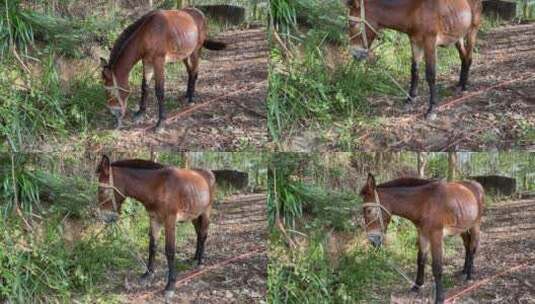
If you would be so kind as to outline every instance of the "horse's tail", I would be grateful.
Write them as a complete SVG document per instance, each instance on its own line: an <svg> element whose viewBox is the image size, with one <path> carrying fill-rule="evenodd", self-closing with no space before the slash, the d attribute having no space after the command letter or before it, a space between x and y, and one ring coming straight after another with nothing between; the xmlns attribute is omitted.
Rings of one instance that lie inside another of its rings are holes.
<svg viewBox="0 0 535 304"><path fill-rule="evenodd" d="M210 50L214 50L216 51L225 49L227 45L226 43L216 41L207 39L207 40L204 41L203 46L204 47Z"/></svg>

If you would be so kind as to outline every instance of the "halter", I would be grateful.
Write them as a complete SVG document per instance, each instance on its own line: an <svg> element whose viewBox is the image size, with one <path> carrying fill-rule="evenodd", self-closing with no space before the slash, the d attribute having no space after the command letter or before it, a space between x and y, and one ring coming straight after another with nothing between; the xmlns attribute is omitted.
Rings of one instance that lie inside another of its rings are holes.
<svg viewBox="0 0 535 304"><path fill-rule="evenodd" d="M376 189L374 189L374 201L372 202L363 202L362 207L366 207L379 208L376 218L367 223L366 228L371 224L376 221L379 221L381 228L381 233L369 232L368 231L368 236L377 235L382 236L385 229L384 221L383 218L382 211L384 211L391 217L392 215L390 211L384 207L381 203Z"/></svg>
<svg viewBox="0 0 535 304"><path fill-rule="evenodd" d="M111 69L110 69L112 76L113 86L104 86L104 88L114 96L118 101L122 109L126 108L125 107L125 103L121 97L120 95L120 91L126 92L127 93L131 93L131 91L124 88L117 84L117 81L115 75Z"/></svg>
<svg viewBox="0 0 535 304"><path fill-rule="evenodd" d="M99 186L104 188L107 189L111 189L113 190L109 196L111 196L102 203L99 205L101 206L107 202L111 199L114 210L114 211L118 213L118 208L115 196L115 192L117 192L122 198L126 198L126 195L125 195L117 188L114 185L113 170L111 165L110 164L109 171L109 184L101 183L99 183Z"/></svg>
<svg viewBox="0 0 535 304"><path fill-rule="evenodd" d="M364 1L365 0L360 0L360 17L350 16L349 14L348 18L349 20L354 21L360 23L360 32L350 37L351 40L354 36L362 35L364 47L363 49L366 51L369 51L369 46L366 31L366 26L368 26L378 37L379 35L378 31L366 20L365 12Z"/></svg>

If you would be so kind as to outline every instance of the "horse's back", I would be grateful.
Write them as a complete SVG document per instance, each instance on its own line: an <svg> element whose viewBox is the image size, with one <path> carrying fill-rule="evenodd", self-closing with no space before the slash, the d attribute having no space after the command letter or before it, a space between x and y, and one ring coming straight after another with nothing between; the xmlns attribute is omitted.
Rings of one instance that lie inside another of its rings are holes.
<svg viewBox="0 0 535 304"><path fill-rule="evenodd" d="M181 169L173 167L169 167L167 170L168 180L167 184L170 191L167 196L170 200L172 211L177 213L178 220L190 220L195 218L206 211L211 206L212 194L212 185L210 184L209 173L205 170L201 171L197 170Z"/></svg>
<svg viewBox="0 0 535 304"><path fill-rule="evenodd" d="M192 12L184 10L156 10L151 13L151 17L144 27L143 36L144 46L148 53L159 54L165 54L167 61L174 61L181 60L187 57L196 49L202 46L202 40L205 36L203 27L199 26L198 19Z"/></svg>
<svg viewBox="0 0 535 304"><path fill-rule="evenodd" d="M448 220L447 223L449 234L454 234L457 232L461 232L472 227L475 223L479 222L482 214L483 191L480 185L470 181L460 181L458 182L447 182L442 183L443 190L445 190L443 194L445 199L444 203L446 208L446 212Z"/></svg>

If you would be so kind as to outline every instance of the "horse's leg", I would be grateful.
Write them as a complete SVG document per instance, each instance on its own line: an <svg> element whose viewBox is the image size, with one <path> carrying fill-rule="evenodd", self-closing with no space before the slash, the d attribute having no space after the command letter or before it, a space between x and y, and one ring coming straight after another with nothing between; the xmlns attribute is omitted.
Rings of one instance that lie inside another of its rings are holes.
<svg viewBox="0 0 535 304"><path fill-rule="evenodd" d="M184 58L183 62L186 68L188 74L188 78L187 89L185 94L185 98L189 98L191 84L192 74L191 70L191 66L189 62L189 57L185 59Z"/></svg>
<svg viewBox="0 0 535 304"><path fill-rule="evenodd" d="M469 71L472 64L472 60L473 50L474 49L477 37L477 28L472 28L469 32L467 36L466 45L466 54L465 61L466 61L464 69L462 69L462 73L464 72L464 74L462 74L463 78L464 82L461 84L461 88L463 91L466 90L466 86L468 82L469 75Z"/></svg>
<svg viewBox="0 0 535 304"><path fill-rule="evenodd" d="M158 106L159 110L157 123L154 130L158 131L163 129L165 122L164 94L165 74L165 61L163 57L157 59L154 63L155 85L155 91L158 102Z"/></svg>
<svg viewBox="0 0 535 304"><path fill-rule="evenodd" d="M148 279L153 276L154 270L154 260L157 248L157 242L159 238L161 225L155 217L150 217L149 240L149 254L147 266L147 271L142 275L141 279L144 280Z"/></svg>
<svg viewBox="0 0 535 304"><path fill-rule="evenodd" d="M440 304L444 303L444 293L442 281L443 261L443 234L442 229L437 231L432 234L430 239L432 258L432 267L435 284L436 295L435 296L435 304Z"/></svg>
<svg viewBox="0 0 535 304"><path fill-rule="evenodd" d="M479 224L477 224L469 230L470 236L470 244L469 248L470 250L469 254L469 258L466 275L466 280L471 280L474 269L474 261L475 255L479 246L480 238L480 229Z"/></svg>
<svg viewBox="0 0 535 304"><path fill-rule="evenodd" d="M191 221L193 224L195 229L197 238L196 243L196 247L195 254L193 259L196 260L198 260L198 258L200 250L200 238L201 220L201 216L200 216Z"/></svg>
<svg viewBox="0 0 535 304"><path fill-rule="evenodd" d="M198 235L199 249L199 253L197 258L198 264L198 265L202 265L202 261L204 253L205 245L206 240L207 238L209 223L209 217L207 212L205 212L199 217L200 221L200 232Z"/></svg>
<svg viewBox="0 0 535 304"><path fill-rule="evenodd" d="M429 107L424 117L431 120L435 119L436 115L433 110L436 104L437 95L436 82L436 40L433 36L432 39L428 38L425 42L424 48L424 52L426 64L426 79L428 83L430 92Z"/></svg>
<svg viewBox="0 0 535 304"><path fill-rule="evenodd" d="M199 60L201 49L198 49L191 54L189 58L190 70L188 73L189 74L188 81L188 86L187 90L186 97L189 103L192 103L193 101L194 94L195 90L195 85L197 80L198 74L198 70Z"/></svg>
<svg viewBox="0 0 535 304"><path fill-rule="evenodd" d="M417 94L417 90L419 78L418 69L419 71L419 64L423 58L424 52L423 50L415 41L411 40L412 59L411 70L411 80L409 92L409 96L406 100L407 104L413 101Z"/></svg>
<svg viewBox="0 0 535 304"><path fill-rule="evenodd" d="M168 278L167 283L165 289L165 295L166 299L172 297L174 293L176 279L175 262L174 257L175 259L175 236L176 220L176 216L168 216L165 222L165 239L166 243L165 248L166 255L168 267Z"/></svg>
<svg viewBox="0 0 535 304"><path fill-rule="evenodd" d="M148 85L150 82L153 76L154 72L153 66L149 63L143 62L143 73L141 89L142 95L139 104L139 109L134 115L134 121L137 121L142 118L142 117L146 110L146 106L148 95Z"/></svg>
<svg viewBox="0 0 535 304"><path fill-rule="evenodd" d="M460 74L459 81L457 85L458 90L463 91L466 89L467 64L467 54L464 41L464 38L461 38L455 45L458 51L460 59L461 59L461 69Z"/></svg>
<svg viewBox="0 0 535 304"><path fill-rule="evenodd" d="M429 249L429 239L420 232L419 233L418 245L417 266L417 275L416 279L415 284L410 290L417 293L424 283L425 266Z"/></svg>
<svg viewBox="0 0 535 304"><path fill-rule="evenodd" d="M463 232L465 233L461 233L461 235L465 249L465 260L462 272L462 274L467 274L469 265L470 253L470 241L471 237L469 232Z"/></svg>

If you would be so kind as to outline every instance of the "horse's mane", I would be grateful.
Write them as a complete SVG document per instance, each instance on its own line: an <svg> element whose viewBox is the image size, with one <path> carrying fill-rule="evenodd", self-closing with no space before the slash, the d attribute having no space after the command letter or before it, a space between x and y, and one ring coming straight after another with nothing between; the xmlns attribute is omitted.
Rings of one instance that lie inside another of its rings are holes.
<svg viewBox="0 0 535 304"><path fill-rule="evenodd" d="M151 11L146 14L133 23L128 26L119 36L116 41L111 51L109 60L107 65L110 67L115 64L124 49L126 44L134 33L157 11Z"/></svg>
<svg viewBox="0 0 535 304"><path fill-rule="evenodd" d="M135 169L145 169L152 170L165 168L167 166L152 161L139 159L128 159L126 160L121 160L113 162L111 165L115 167L119 167Z"/></svg>
<svg viewBox="0 0 535 304"><path fill-rule="evenodd" d="M401 178L395 179L378 185L377 188L384 188L405 187L413 187L425 185L434 182L438 181L434 179L426 179L411 177L403 177Z"/></svg>

